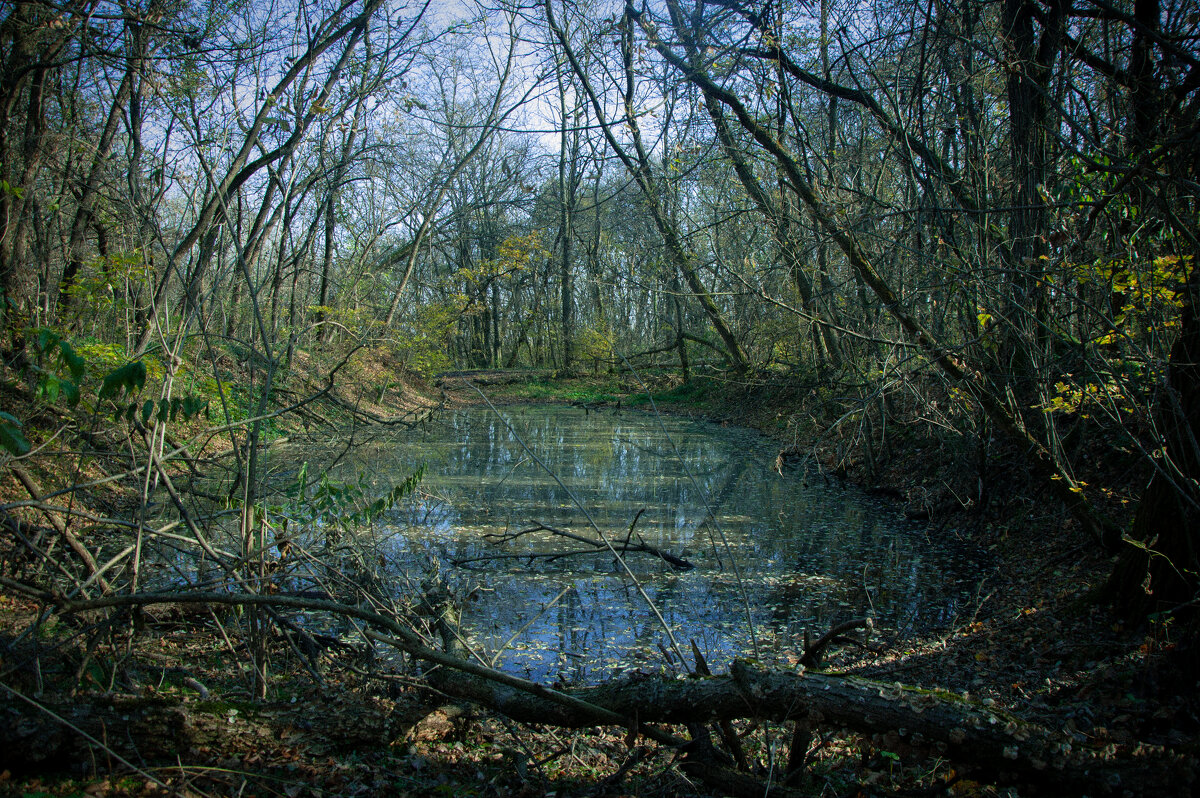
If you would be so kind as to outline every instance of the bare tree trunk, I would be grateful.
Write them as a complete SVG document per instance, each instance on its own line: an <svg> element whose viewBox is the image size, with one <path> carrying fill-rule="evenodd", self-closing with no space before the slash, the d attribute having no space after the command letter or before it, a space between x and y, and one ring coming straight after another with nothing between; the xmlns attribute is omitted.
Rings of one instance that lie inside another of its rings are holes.
<svg viewBox="0 0 1200 798"><path fill-rule="evenodd" d="M1033 0L1004 0L1001 24L1008 62L1007 95L1009 108L1011 168L1015 183L1009 218L1007 265L1008 294L1005 312L1010 332L1002 358L1009 373L1015 376L1017 394L1026 398L1033 395L1029 385L1042 372L1046 354L1048 300L1046 283L1043 277L1047 243L1048 212L1045 185L1050 159L1051 125L1050 78L1065 30L1067 1L1053 0L1046 9ZM1043 24L1040 38L1035 29L1035 20Z"/></svg>
<svg viewBox="0 0 1200 798"><path fill-rule="evenodd" d="M506 90L514 67L516 49L515 44L509 47L506 60L499 78L494 97L485 120L480 123L480 132L470 148L465 153L453 158L452 165L434 196L423 210L422 221L407 251L408 255L404 272L392 296L383 323L384 328L391 328L399 307L399 301L412 276L421 245L430 230L443 200L457 178L491 139L499 127L522 103L519 102L504 109Z"/></svg>
<svg viewBox="0 0 1200 798"><path fill-rule="evenodd" d="M574 335L572 265L573 221L576 202L576 193L579 180L578 163L580 133L577 127L572 131L568 117L566 86L563 77L561 63L558 63L556 73L559 94L560 138L560 147L558 171L560 246L561 330L561 370L569 373L573 366L573 339Z"/></svg>
<svg viewBox="0 0 1200 798"><path fill-rule="evenodd" d="M262 132L274 112L274 100L261 103L237 153L205 203L192 227L174 249L154 291L147 326L140 334L134 349L136 356L144 353L153 336L156 313L167 300L175 267L213 227L214 221L236 191L258 172L281 159L290 156L319 115L311 112L303 115L285 142L251 161L251 157L259 143ZM313 107L320 107L329 101L329 97L371 19L385 0L366 0L360 13L315 43L301 56L291 63L287 71L273 87L269 97L279 97L317 61L321 55L340 41L346 40L341 55L312 101ZM203 278L203 271L194 268L189 280L196 283Z"/></svg>
<svg viewBox="0 0 1200 798"><path fill-rule="evenodd" d="M621 43L625 69L624 105L625 115L623 121L629 128L632 134L634 156L618 141L590 78L577 56L568 38L555 19L551 0L544 0L544 9L548 23L590 102L597 121L610 147L622 162L641 190L669 256L721 339L734 370L740 373L747 371L749 365L738 341L709 292L701 282L692 259L684 247L677 228L671 224L664 210L653 176L633 107L634 93L632 22L628 15L622 18Z"/></svg>
<svg viewBox="0 0 1200 798"><path fill-rule="evenodd" d="M683 749L687 742L655 724L703 724L741 718L782 722L822 723L867 734L894 734L909 744L926 747L949 760L964 763L992 776L1016 774L1024 780L1064 789L1103 792L1133 780L1153 792L1192 784L1194 778L1187 755L1138 750L1134 756L1115 758L1111 750L1081 746L1069 736L1029 723L961 696L837 674L771 671L735 659L728 675L681 679L643 675L579 689L554 689L466 659L457 631L457 610L448 603L430 601L428 612L434 619L445 650L436 649L395 618L365 608L325 600L275 595L207 592L201 593L124 595L91 600L66 600L46 594L43 599L63 614L125 606L146 606L162 602L326 611L363 623L365 636L434 666L426 676L438 690L477 702L517 720L570 728L617 726L661 744ZM705 752L691 745L682 752L703 771L715 765ZM734 773L723 766L717 776Z"/></svg>
<svg viewBox="0 0 1200 798"><path fill-rule="evenodd" d="M688 357L687 342L685 335L683 304L677 280L672 283L672 303L674 312L676 339L675 345L678 353L682 378L685 382L690 381L690 365Z"/></svg>
<svg viewBox="0 0 1200 798"><path fill-rule="evenodd" d="M325 202L324 219L324 241L320 272L317 302L320 309L315 316L317 325L316 338L318 342L325 342L329 334L327 327L324 323L327 317L326 307L328 307L330 275L332 268L335 225L335 189L331 188Z"/></svg>
<svg viewBox="0 0 1200 798"><path fill-rule="evenodd" d="M1180 333L1171 352L1167 382L1158 401L1157 421L1166 441L1165 452L1140 500L1132 532L1114 569L1107 590L1121 610L1134 617L1154 611L1173 611L1194 603L1200 594L1200 471L1200 267L1193 265L1184 297Z"/></svg>
<svg viewBox="0 0 1200 798"><path fill-rule="evenodd" d="M146 55L148 36L144 23L155 23L161 14L148 14L148 20L135 22L127 21L126 26L132 39L131 50L126 59L126 69L108 112L104 128L94 150L91 165L81 188L67 246L67 262L59 285L58 300L63 310L69 309L72 300L70 290L75 284L85 256L85 235L93 220L93 213L102 175L126 106L130 101L136 80L143 67L142 62Z"/></svg>
<svg viewBox="0 0 1200 798"><path fill-rule="evenodd" d="M15 4L0 21L0 36L9 43L7 57L0 65L0 170L0 275L0 316L7 337L2 346L19 348L22 337L21 328L33 320L38 304L38 276L35 264L30 256L34 213L37 203L36 177L47 155L47 126L45 105L47 82L67 43L76 32L79 15L61 15L70 22L57 28L51 22L60 18L57 10L45 8L39 3L26 0ZM16 116L16 109L23 105L25 109L23 116Z"/></svg>

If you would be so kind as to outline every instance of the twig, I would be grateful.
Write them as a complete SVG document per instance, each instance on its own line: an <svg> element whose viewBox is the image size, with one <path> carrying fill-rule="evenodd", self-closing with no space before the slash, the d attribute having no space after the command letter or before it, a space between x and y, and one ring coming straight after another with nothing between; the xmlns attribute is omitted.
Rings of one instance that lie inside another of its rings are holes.
<svg viewBox="0 0 1200 798"><path fill-rule="evenodd" d="M853 642L863 646L873 630L875 622L869 617L852 619L836 625L810 645L806 642L805 650L800 660L800 664L806 667L815 667L819 666L823 658L825 650L834 642ZM859 628L865 629L864 641L859 641L844 637L844 633Z"/></svg>
<svg viewBox="0 0 1200 798"><path fill-rule="evenodd" d="M715 531L730 561L742 600L747 626L751 641L752 650L757 657L759 649L758 639L748 592L739 566L724 530L717 519L715 510L709 501L707 491L702 488L681 453L673 437L668 433L652 394L641 375L623 355L620 356L638 382L650 402L656 421L670 444L680 466L704 503L706 510L704 523L709 527L710 533ZM716 550L716 541L712 545ZM684 661L683 655L679 658Z"/></svg>
<svg viewBox="0 0 1200 798"><path fill-rule="evenodd" d="M574 585L569 585L564 588L552 599L535 615L525 624L511 635L493 654L488 663L492 667L496 667L498 661L500 656L508 647L515 640L535 623L565 595L571 590L574 589Z"/></svg>
<svg viewBox="0 0 1200 798"><path fill-rule="evenodd" d="M491 410L514 436L527 455L547 473L571 499L581 512L615 558L631 581L639 595L654 616L659 625L665 632L680 661L686 661L672 628L655 603L646 592L640 581L604 534L588 510L576 495L546 463L533 452L505 417L501 415L484 392L468 380L467 384L478 393Z"/></svg>
<svg viewBox="0 0 1200 798"><path fill-rule="evenodd" d="M387 635L364 629L363 634L369 638L390 645L419 659L530 694L580 713L599 724L616 725L635 730L639 734L672 747L680 747L684 742L674 735L641 723L633 718L543 685L430 648L413 631L393 618L359 607L332 601L285 596L242 593L197 592L149 593L111 596L89 600L57 601L59 613L74 613L111 607L138 606L167 603L192 603L237 606L269 606L324 611L359 620L386 631Z"/></svg>
<svg viewBox="0 0 1200 798"><path fill-rule="evenodd" d="M70 530L62 518L58 514L42 506L42 511L56 531L66 542L87 567L89 576L94 577L104 593L111 593L111 588L107 581L100 575L100 569L92 554ZM40 503L42 500L41 489L21 465L11 464L10 469L22 484L33 500Z"/></svg>

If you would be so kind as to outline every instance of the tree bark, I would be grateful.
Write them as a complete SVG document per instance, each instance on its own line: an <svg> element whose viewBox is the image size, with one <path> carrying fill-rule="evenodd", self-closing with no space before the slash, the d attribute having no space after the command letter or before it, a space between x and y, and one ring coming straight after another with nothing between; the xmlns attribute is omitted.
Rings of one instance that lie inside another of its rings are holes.
<svg viewBox="0 0 1200 798"><path fill-rule="evenodd" d="M1105 752L1076 748L1070 738L952 694L825 673L790 673L761 669L739 660L728 675L681 680L639 674L595 687L565 691L569 696L644 723L689 724L748 718L777 722L813 720L867 734L895 734L904 743L924 748L992 777L1015 776L1023 781L1054 785L1068 792L1114 791L1127 782L1146 788L1151 781L1165 789L1179 789L1177 778L1190 779L1186 757L1157 752L1152 761L1106 761ZM453 671L440 670L429 677L438 689L486 705L516 720L574 728L596 725L594 716L498 683Z"/></svg>
<svg viewBox="0 0 1200 798"><path fill-rule="evenodd" d="M173 250L153 294L147 327L141 331L133 351L137 357L144 353L151 343L156 322L154 316L167 300L176 265L209 232L224 213L233 194L255 174L293 152L318 116L312 109L298 121L292 133L284 143L250 161L271 114L275 98L279 97L329 49L341 40L347 39L340 56L309 107L319 107L326 103L364 33L370 20L383 4L383 0L367 0L360 13L313 45L291 64L258 109L237 153L221 179L203 205L194 224ZM203 278L203 270L197 266L189 277L189 283L197 283Z"/></svg>
<svg viewBox="0 0 1200 798"><path fill-rule="evenodd" d="M1039 378L1046 353L1048 298L1044 276L1047 245L1048 210L1045 185L1051 158L1050 103L1050 81L1066 22L1066 5L1060 0L1051 1L1046 9L1031 0L1006 0L1003 7L1001 25L1006 48L1007 94L1010 123L1009 148L1014 185L1009 216L1009 249L1006 254L1007 288L1005 315L1011 322L1003 356L1004 366L1014 375L1018 396L1029 397L1035 394L1027 385ZM1041 35L1036 34L1035 20L1041 20Z"/></svg>
<svg viewBox="0 0 1200 798"><path fill-rule="evenodd" d="M128 56L124 75L109 109L104 128L96 145L88 173L80 190L80 195L71 228L67 249L67 261L59 287L59 304L64 311L72 304L71 289L75 284L84 261L86 231L91 225L102 174L126 106L130 100L146 54L148 37L144 24L140 21L126 21L127 28L133 28L130 34L132 50ZM146 22L157 22L158 14L151 14Z"/></svg>
<svg viewBox="0 0 1200 798"><path fill-rule="evenodd" d="M38 187L33 184L48 153L47 125L45 103L47 82L52 76L68 42L76 34L79 15L61 14L67 23L56 30L49 20L60 18L58 10L45 8L39 2L14 2L0 21L0 200L0 328L5 336L0 344L5 350L16 351L23 346L22 327L32 321L37 310L38 296L38 274L30 254ZM25 108L23 115L17 110L21 105Z"/></svg>

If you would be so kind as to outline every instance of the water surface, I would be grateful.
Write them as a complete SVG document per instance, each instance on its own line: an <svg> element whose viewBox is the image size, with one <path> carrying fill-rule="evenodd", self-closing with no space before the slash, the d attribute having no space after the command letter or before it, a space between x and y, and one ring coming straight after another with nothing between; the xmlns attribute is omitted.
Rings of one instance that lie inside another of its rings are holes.
<svg viewBox="0 0 1200 798"><path fill-rule="evenodd" d="M755 655L768 661L789 662L802 650L805 629L817 637L834 623L870 613L884 638L894 638L949 625L976 592L971 565L960 555L934 547L924 528L863 493L819 476L773 471L777 445L750 431L686 419L625 411L588 412L575 407L523 406L493 411L474 409L444 413L423 429L386 444L371 444L355 456L381 485L400 481L422 462L427 466L420 497L391 514L382 531L389 534L386 557L397 575L419 573L435 564L465 602L463 619L472 644L509 671L545 680L592 681L622 670L666 667L672 636L689 658L692 639L716 670L725 668L734 655ZM541 525L619 544L628 537L686 559L696 567L682 572L647 554L628 554L626 571L609 552L546 558L586 547L543 531L503 542L487 537L526 530Z"/></svg>

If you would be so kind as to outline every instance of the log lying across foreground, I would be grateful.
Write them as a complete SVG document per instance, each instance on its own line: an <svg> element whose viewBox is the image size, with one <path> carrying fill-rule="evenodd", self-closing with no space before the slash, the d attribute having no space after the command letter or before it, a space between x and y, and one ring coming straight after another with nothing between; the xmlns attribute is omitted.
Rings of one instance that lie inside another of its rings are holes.
<svg viewBox="0 0 1200 798"><path fill-rule="evenodd" d="M822 725L890 738L967 766L990 778L1056 785L1062 793L1122 793L1133 787L1135 792L1155 795L1159 787L1174 790L1195 780L1196 758L1175 755L1160 748L1144 747L1118 756L1115 747L1083 747L1067 733L1055 732L960 695L834 673L769 669L737 658L727 674L680 677L635 673L597 686L557 691L503 674L491 679L474 668L439 668L427 676L439 690L476 702L519 721L579 729L625 718L623 725L665 743L686 746L683 740L668 740L651 724L695 725L742 719L789 722L811 729ZM454 605L445 596L432 602L446 651L465 660ZM717 788L761 794L729 769L712 762L700 762L692 773ZM829 634L810 649L817 657Z"/></svg>
<svg viewBox="0 0 1200 798"><path fill-rule="evenodd" d="M368 637L406 652L430 665L426 677L436 689L480 704L519 721L570 728L613 725L661 743L686 748L686 742L661 724L689 725L736 719L750 719L847 729L869 735L882 735L971 768L974 777L1054 785L1059 794L1188 793L1197 770L1194 756L1142 745L1133 750L1086 746L1066 733L1056 732L954 694L868 680L850 675L807 671L792 672L769 669L744 660L735 661L726 675L682 677L634 674L593 687L558 690L465 659L451 643L453 616L441 623L446 650L436 650L400 621L367 610L318 599L247 594L191 593L107 597L89 601L69 601L43 594L39 596L65 613L150 603L201 603L259 605L328 611L357 619L380 631L367 630ZM696 774L716 782L729 771L700 760ZM38 733L33 724L24 727L31 735ZM29 723L31 714L20 712Z"/></svg>
<svg viewBox="0 0 1200 798"><path fill-rule="evenodd" d="M565 691L572 697L647 724L688 724L747 718L780 722L791 721L849 729L866 734L885 735L974 768L980 776L1056 785L1080 792L1120 793L1130 786L1144 793L1152 781L1178 790L1195 771L1195 763L1150 747L1118 756L1115 749L1083 748L1066 736L955 695L837 674L770 670L738 659L726 675L677 679L664 676L635 676L594 687ZM440 689L481 703L517 720L570 727L595 725L589 715L504 685L454 672L434 678Z"/></svg>

